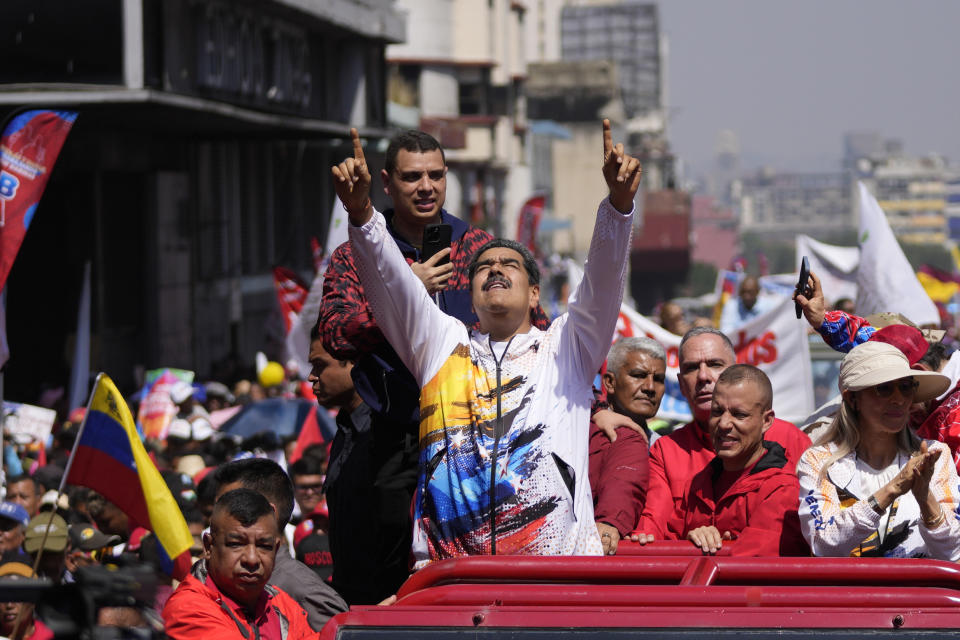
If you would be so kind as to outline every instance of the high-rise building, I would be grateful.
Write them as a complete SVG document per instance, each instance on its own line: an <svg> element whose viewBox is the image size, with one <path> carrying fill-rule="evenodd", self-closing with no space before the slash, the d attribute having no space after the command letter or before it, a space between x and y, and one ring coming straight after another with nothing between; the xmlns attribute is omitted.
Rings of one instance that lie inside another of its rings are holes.
<svg viewBox="0 0 960 640"><path fill-rule="evenodd" d="M612 2L586 2L580 1L563 6L561 17L561 56L567 61L610 60L616 64L624 104L628 119L662 111L663 104L661 64L661 44L658 8L656 4L636 1Z"/></svg>

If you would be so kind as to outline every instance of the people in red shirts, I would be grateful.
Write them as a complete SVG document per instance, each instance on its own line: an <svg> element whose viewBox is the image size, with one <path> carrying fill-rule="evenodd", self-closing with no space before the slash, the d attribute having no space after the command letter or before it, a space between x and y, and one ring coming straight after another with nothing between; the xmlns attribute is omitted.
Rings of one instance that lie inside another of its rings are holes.
<svg viewBox="0 0 960 640"><path fill-rule="evenodd" d="M167 601L163 613L166 634L173 640L203 638L210 640L226 640L240 637L267 640L293 640L314 638L318 635L308 624L306 612L289 596L277 587L268 584L282 538L275 510L263 495L250 489L240 488L225 493L216 502L211 519L210 532L204 535L203 543L206 557L195 565L191 573Z"/></svg>
<svg viewBox="0 0 960 640"><path fill-rule="evenodd" d="M683 529L683 517L679 509L685 492L693 477L715 457L708 425L715 383L722 372L736 363L736 353L728 337L716 329L705 327L697 327L686 334L680 343L678 383L691 408L694 420L670 434L658 439L650 450L647 495L643 511L631 540L642 541L654 539L666 539L668 534L678 539ZM779 444L785 449L789 472L810 445L810 439L793 424L775 418L764 438Z"/></svg>
<svg viewBox="0 0 960 640"><path fill-rule="evenodd" d="M777 443L764 440L764 434L774 425L771 382L762 371L750 365L733 365L720 375L715 385L709 422L716 457L694 476L682 501L683 527L680 537L691 541L705 553L714 553L720 549L724 540L736 540L733 555L757 556L809 555L809 549L800 531L798 512L799 483L787 461L783 447Z"/></svg>

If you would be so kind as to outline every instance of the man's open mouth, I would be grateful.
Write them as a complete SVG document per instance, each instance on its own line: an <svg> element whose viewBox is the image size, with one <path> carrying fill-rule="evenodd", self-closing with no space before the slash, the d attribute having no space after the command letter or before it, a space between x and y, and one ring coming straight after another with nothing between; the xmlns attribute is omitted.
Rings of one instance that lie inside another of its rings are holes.
<svg viewBox="0 0 960 640"><path fill-rule="evenodd" d="M484 283L483 287L483 291L487 291L495 288L499 288L506 289L510 288L510 283L506 279L500 278L491 279Z"/></svg>

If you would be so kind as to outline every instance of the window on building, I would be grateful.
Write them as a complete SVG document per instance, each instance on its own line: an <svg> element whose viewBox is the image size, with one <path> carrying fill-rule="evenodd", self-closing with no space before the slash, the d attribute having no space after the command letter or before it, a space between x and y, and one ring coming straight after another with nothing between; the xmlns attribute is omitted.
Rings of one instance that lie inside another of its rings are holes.
<svg viewBox="0 0 960 640"><path fill-rule="evenodd" d="M459 110L461 115L486 115L490 113L489 76L489 69L470 68L461 70L459 81Z"/></svg>
<svg viewBox="0 0 960 640"><path fill-rule="evenodd" d="M421 71L421 65L391 65L388 70L387 81L387 100L403 106L415 108L420 105L419 86Z"/></svg>

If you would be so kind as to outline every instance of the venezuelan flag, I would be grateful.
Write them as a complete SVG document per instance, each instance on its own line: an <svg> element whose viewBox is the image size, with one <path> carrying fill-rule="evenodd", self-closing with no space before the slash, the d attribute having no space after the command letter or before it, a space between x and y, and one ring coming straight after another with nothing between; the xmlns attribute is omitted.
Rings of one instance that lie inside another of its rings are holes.
<svg viewBox="0 0 960 640"><path fill-rule="evenodd" d="M140 440L128 406L110 378L102 373L98 376L91 398L89 408L67 465L66 482L91 488L112 502L126 514L134 526L141 526L154 532L162 558L166 561L166 568L176 579L182 579L190 569L189 551L193 541L185 520L175 500Z"/></svg>

